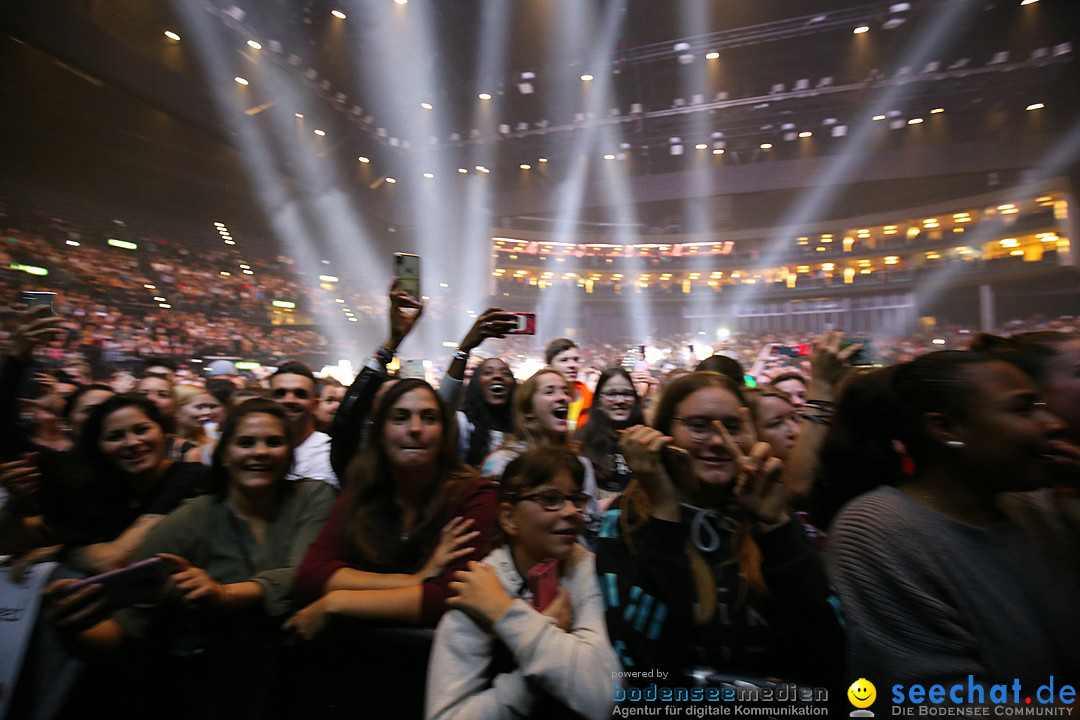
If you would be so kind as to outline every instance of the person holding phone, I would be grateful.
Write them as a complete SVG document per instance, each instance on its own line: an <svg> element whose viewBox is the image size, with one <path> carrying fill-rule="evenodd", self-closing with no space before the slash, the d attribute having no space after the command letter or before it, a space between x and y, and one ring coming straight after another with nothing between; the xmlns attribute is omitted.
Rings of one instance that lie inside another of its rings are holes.
<svg viewBox="0 0 1080 720"><path fill-rule="evenodd" d="M605 514L597 545L597 571L605 581L608 630L626 668L654 668L670 673L665 682L675 686L692 686L703 671L747 679L771 678L821 685L832 682L842 665L842 633L820 557L806 539L801 524L789 512L779 459L771 458L768 444L757 442L742 391L723 375L696 371L673 382L663 394L652 427L638 425L623 432L619 444L635 479Z"/></svg>
<svg viewBox="0 0 1080 720"><path fill-rule="evenodd" d="M113 692L97 687L114 703L128 696L116 686L137 681L183 687L182 696L169 692L169 702L222 717L251 716L253 703L266 703L270 695L263 672L268 669L281 617L290 609L287 595L296 567L325 522L335 496L331 488L319 480L285 481L292 461L291 431L284 411L274 402L256 398L240 405L226 420L209 469L210 493L191 499L161 519L148 532L135 553L135 560L162 558L172 578L158 605L131 607L101 618L101 609L115 604L128 591L121 576L106 583L56 579L45 590L46 612L52 622L75 646L100 654L129 649L134 677L112 671L97 673L95 683L108 683ZM180 652L200 660L176 664L172 660ZM259 698L253 689L260 687L267 697Z"/></svg>
<svg viewBox="0 0 1080 720"><path fill-rule="evenodd" d="M493 306L480 315L460 343L439 386L440 397L452 408L457 410L461 460L478 468L487 454L501 443L505 434L513 430L512 400L517 384L507 363L500 358L486 358L475 368L461 400L465 369L470 355L486 338L502 338L516 329L518 316Z"/></svg>
<svg viewBox="0 0 1080 720"><path fill-rule="evenodd" d="M583 492L584 468L575 454L563 448L529 450L509 463L499 485L498 546L480 563L470 561L468 569L456 572L447 605L451 608L438 625L429 665L425 714L428 720L573 717L608 718L612 707L611 679L620 666L608 640L593 555L576 541L584 526L583 512L589 497ZM530 571L552 559L559 586L553 600L544 607L529 584Z"/></svg>

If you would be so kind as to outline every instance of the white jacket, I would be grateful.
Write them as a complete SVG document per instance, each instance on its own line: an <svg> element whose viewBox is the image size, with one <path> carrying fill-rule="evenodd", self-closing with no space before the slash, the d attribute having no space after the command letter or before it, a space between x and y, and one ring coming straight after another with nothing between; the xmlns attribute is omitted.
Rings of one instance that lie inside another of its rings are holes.
<svg viewBox="0 0 1080 720"><path fill-rule="evenodd" d="M531 598L506 546L501 546L485 559L495 570L506 592L516 599L488 634L464 611L449 610L438 625L428 669L425 717L430 720L519 718L531 716L538 699L538 688L586 718L609 718L613 705L613 673L622 670L608 638L593 554L579 546L574 549L576 561L559 581L570 593L573 621L571 632L564 632L553 619L538 613L530 604ZM492 677L490 666L497 637L511 651L517 667L512 671Z"/></svg>

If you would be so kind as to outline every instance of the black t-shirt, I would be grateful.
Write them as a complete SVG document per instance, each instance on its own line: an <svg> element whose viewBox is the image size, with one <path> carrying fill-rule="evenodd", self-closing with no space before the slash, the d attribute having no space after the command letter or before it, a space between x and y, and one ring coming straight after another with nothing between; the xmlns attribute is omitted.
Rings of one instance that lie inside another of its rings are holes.
<svg viewBox="0 0 1080 720"><path fill-rule="evenodd" d="M164 515L172 511L185 499L203 491L204 467L201 463L172 462L155 486L141 496L137 495L118 477L95 478L66 489L66 498L56 498L52 506L53 516L45 518L58 525L59 541L65 544L83 545L114 540L141 515L152 514Z"/></svg>

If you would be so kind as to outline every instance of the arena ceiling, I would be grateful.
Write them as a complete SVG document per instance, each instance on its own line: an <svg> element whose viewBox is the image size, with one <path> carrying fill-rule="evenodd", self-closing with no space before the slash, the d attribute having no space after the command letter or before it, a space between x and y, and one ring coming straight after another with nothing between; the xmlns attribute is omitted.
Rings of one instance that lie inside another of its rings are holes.
<svg viewBox="0 0 1080 720"><path fill-rule="evenodd" d="M919 169L882 173L893 156L916 153L940 162L923 164L942 186L966 187L973 176L1019 177L1076 131L1080 106L1074 1L962 0L759 2L740 0L443 0L379 1L195 0L173 3L141 0L5 0L0 7L0 130L6 178L119 200L143 195L150 206L185 207L253 196L265 173L294 190L343 180L362 207L392 223L408 224L407 187L454 174L495 176L494 214L503 218L554 218L554 190L582 172L580 219L604 223L612 203L634 201L643 226L679 224L686 194L700 194L715 219L715 200L753 190L774 206L813 182L817 168L859 140L860 170L846 179L882 183L862 194L878 197L919 187ZM605 173L617 164L625 193L620 200L605 194ZM253 171L248 133L259 131L266 157ZM1075 173L1077 148L1062 146L1057 153L1072 153L1061 172ZM411 30L401 30L404 13L415 13ZM312 174L308 156L329 171ZM768 207L743 222L759 223Z"/></svg>

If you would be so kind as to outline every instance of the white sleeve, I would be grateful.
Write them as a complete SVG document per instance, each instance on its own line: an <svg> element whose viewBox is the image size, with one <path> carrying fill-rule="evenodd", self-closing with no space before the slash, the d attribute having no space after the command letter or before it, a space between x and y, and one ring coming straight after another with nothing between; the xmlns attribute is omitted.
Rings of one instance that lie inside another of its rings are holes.
<svg viewBox="0 0 1080 720"><path fill-rule="evenodd" d="M429 720L495 720L528 717L537 700L519 670L499 675L489 680L490 666L493 656L494 638L482 630L473 619L460 610L450 610L444 614L437 628L429 663L425 703L425 717Z"/></svg>
<svg viewBox="0 0 1080 720"><path fill-rule="evenodd" d="M622 669L608 639L593 555L588 552L580 561L566 584L571 596L573 623L570 633L561 630L553 619L542 615L520 599L516 599L494 626L494 632L512 653L517 667L513 672L501 674L489 681L494 638L480 630L477 624L462 612L454 610L447 613L439 624L429 666L426 705L427 720L468 719L489 720L526 717L530 715L538 699L532 688L538 688L585 718L609 719L613 704L613 673Z"/></svg>
<svg viewBox="0 0 1080 720"><path fill-rule="evenodd" d="M613 705L613 674L621 669L608 637L598 581L596 577L594 556L587 552L577 565L567 583L573 611L573 626L569 633L562 631L551 618L542 615L521 600L516 600L495 625L494 630L512 652L520 672L530 685L538 687L583 717L600 719L609 718Z"/></svg>

